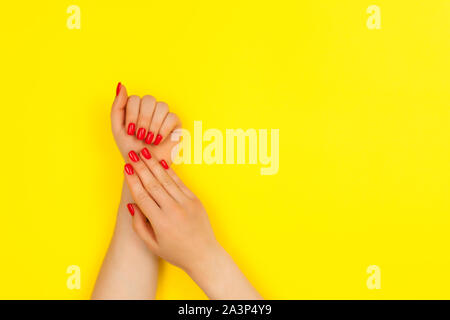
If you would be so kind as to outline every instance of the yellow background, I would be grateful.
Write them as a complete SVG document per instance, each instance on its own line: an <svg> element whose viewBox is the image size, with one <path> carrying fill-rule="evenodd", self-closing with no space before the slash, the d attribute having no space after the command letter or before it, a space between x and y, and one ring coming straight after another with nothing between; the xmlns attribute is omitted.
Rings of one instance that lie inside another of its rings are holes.
<svg viewBox="0 0 450 320"><path fill-rule="evenodd" d="M185 128L192 130L194 120L203 120L203 128L280 129L280 169L278 175L260 176L260 165L182 165L175 169L205 203L217 236L265 298L297 299L334 298L450 298L449 260L450 102L450 1L189 1L8 1L1 5L1 107L2 165L0 241L0 298L88 299L112 233L120 192L123 163L110 132L109 113L118 80L125 84L131 94L151 94L166 102L182 118ZM206 297L182 271L164 263L161 273L157 298L194 299ZM374 3L381 8L381 30L368 30L366 8ZM366 267L374 264L381 268L381 290L368 290ZM67 6L74 4L81 8L81 30L67 29ZM67 290L68 265L81 266L81 290Z"/></svg>

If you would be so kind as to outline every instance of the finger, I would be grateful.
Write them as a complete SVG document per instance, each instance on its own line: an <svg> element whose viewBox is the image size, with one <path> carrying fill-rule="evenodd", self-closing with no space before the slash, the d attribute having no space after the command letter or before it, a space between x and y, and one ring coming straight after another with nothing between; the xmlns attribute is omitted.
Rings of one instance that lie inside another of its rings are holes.
<svg viewBox="0 0 450 320"><path fill-rule="evenodd" d="M128 95L127 97L127 91L124 85L119 82L116 89L116 96L113 103L111 111L111 118L112 128L114 132L117 132L123 128L125 121L125 113Z"/></svg>
<svg viewBox="0 0 450 320"><path fill-rule="evenodd" d="M128 99L126 110L126 116L125 123L127 130L127 134L130 135L134 135L136 130L136 124L138 119L140 102L140 98L135 95L131 95Z"/></svg>
<svg viewBox="0 0 450 320"><path fill-rule="evenodd" d="M161 137L162 137L161 142L165 140L175 129L180 128L181 128L181 121L177 115L173 113L168 113L161 126L159 133Z"/></svg>
<svg viewBox="0 0 450 320"><path fill-rule="evenodd" d="M170 168L166 169L166 172L172 179L177 185L180 190L190 199L195 199L197 198L195 194L187 187L175 172L172 168L168 167Z"/></svg>
<svg viewBox="0 0 450 320"><path fill-rule="evenodd" d="M134 151L130 151L129 154L130 159L133 161L133 167L143 186L153 199L160 208L170 208L170 206L174 204L174 200L167 192L161 184L155 177L145 164L140 158Z"/></svg>
<svg viewBox="0 0 450 320"><path fill-rule="evenodd" d="M152 116L156 106L156 99L151 96L147 95L141 98L139 112L137 123L137 129L138 127L136 138L143 141L146 137L147 130L150 126Z"/></svg>
<svg viewBox="0 0 450 320"><path fill-rule="evenodd" d="M167 163L163 160L159 162L154 158L151 155L147 148L143 148L141 151L140 156L143 162L162 186L170 195L174 199L178 202L181 203L186 200L186 195L179 189L177 185L170 176L166 173Z"/></svg>
<svg viewBox="0 0 450 320"><path fill-rule="evenodd" d="M125 179L129 187L133 198L137 205L141 208L145 216L152 222L153 226L157 227L160 217L161 210L155 202L149 195L143 185L137 174L135 174L132 164L125 164Z"/></svg>
<svg viewBox="0 0 450 320"><path fill-rule="evenodd" d="M163 137L159 134L160 128L163 122L169 111L169 108L167 104L163 102L157 102L156 106L155 111L152 118L150 127L150 131L155 135L155 139L153 143L154 145L158 145L161 141Z"/></svg>
<svg viewBox="0 0 450 320"><path fill-rule="evenodd" d="M180 141L181 141L183 129L181 128L177 128L161 143L157 146L159 154L163 154L170 155L167 159L165 159L168 164L170 165L173 161L175 159L179 156L179 151L181 147Z"/></svg>
<svg viewBox="0 0 450 320"><path fill-rule="evenodd" d="M133 212L132 215L133 216L132 220L132 224L133 228L138 235L144 242L153 253L157 254L158 248L159 247L156 238L155 232L150 222L148 222L145 215L141 211L137 205L129 204L126 206L130 209L131 207L130 213Z"/></svg>

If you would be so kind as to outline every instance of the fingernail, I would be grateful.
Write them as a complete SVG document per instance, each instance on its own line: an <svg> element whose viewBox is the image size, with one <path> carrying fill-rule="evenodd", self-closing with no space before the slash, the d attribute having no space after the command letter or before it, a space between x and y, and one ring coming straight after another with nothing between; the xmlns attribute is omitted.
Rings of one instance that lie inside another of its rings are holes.
<svg viewBox="0 0 450 320"><path fill-rule="evenodd" d="M164 169L168 169L169 167L165 160L161 160L160 162Z"/></svg>
<svg viewBox="0 0 450 320"><path fill-rule="evenodd" d="M130 164L126 164L125 167L125 171L128 175L132 175L134 172L133 168Z"/></svg>
<svg viewBox="0 0 450 320"><path fill-rule="evenodd" d="M141 152L143 156L147 159L151 159L151 155L148 149L147 148L143 148Z"/></svg>
<svg viewBox="0 0 450 320"><path fill-rule="evenodd" d="M127 207L132 217L133 215L134 217L134 211L135 213L133 205L130 203L129 204L128 202Z"/></svg>
<svg viewBox="0 0 450 320"><path fill-rule="evenodd" d="M134 162L138 162L139 161L139 157L138 156L134 151L130 151L128 154L130 159Z"/></svg>
<svg viewBox="0 0 450 320"><path fill-rule="evenodd" d="M137 139L142 140L146 137L145 136L146 130L144 128L140 128L137 133Z"/></svg>
<svg viewBox="0 0 450 320"><path fill-rule="evenodd" d="M116 90L116 98L120 92L121 86L122 86L120 81L117 85Z"/></svg>
<svg viewBox="0 0 450 320"><path fill-rule="evenodd" d="M130 123L128 126L128 130L127 131L128 135L134 135L135 131L135 125L134 123Z"/></svg>
<svg viewBox="0 0 450 320"><path fill-rule="evenodd" d="M156 137L155 142L154 140L154 145L157 145L161 142L162 138L162 137L159 133Z"/></svg>
<svg viewBox="0 0 450 320"><path fill-rule="evenodd" d="M146 145L147 144L151 144L152 141L154 136L153 132L149 131L145 140Z"/></svg>

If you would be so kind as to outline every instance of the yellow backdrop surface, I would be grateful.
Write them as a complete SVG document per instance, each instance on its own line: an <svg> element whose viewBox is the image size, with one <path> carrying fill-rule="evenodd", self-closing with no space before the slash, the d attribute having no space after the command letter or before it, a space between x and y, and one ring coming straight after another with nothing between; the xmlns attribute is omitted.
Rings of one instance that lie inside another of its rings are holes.
<svg viewBox="0 0 450 320"><path fill-rule="evenodd" d="M168 104L181 117L185 128L192 130L195 119L203 122L203 129L280 129L280 167L277 175L260 175L260 165L180 165L174 168L205 204L217 236L265 298L286 299L340 298L345 299L450 298L449 259L450 115L450 1L134 1L9 1L1 4L1 103L2 165L0 241L0 299L88 299L113 231L121 187L123 163L110 132L109 113L118 80L125 84L131 94L151 94ZM157 298L164 299L201 299L206 297L180 269L162 264ZM69 290L66 284L70 264L81 268L81 289ZM381 273L381 289L370 290L366 284L369 265L377 265ZM68 6L77 5L81 11L81 29L67 28ZM369 29L366 24L370 4L380 8L381 29Z"/></svg>

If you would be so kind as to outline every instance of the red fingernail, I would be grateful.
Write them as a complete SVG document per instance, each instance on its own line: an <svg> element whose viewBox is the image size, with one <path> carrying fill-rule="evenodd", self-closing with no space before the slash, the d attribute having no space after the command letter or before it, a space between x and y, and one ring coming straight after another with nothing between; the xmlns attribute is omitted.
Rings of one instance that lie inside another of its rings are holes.
<svg viewBox="0 0 450 320"><path fill-rule="evenodd" d="M134 211L135 213L133 205L130 203L129 204L128 202L127 207L132 217L133 215L134 217Z"/></svg>
<svg viewBox="0 0 450 320"><path fill-rule="evenodd" d="M116 98L120 92L121 86L122 86L120 81L117 85L116 90Z"/></svg>
<svg viewBox="0 0 450 320"><path fill-rule="evenodd" d="M154 140L154 145L157 145L161 142L162 138L162 137L159 133L156 137L155 142Z"/></svg>
<svg viewBox="0 0 450 320"><path fill-rule="evenodd" d="M160 162L164 169L168 169L169 167L165 160L161 160Z"/></svg>
<svg viewBox="0 0 450 320"><path fill-rule="evenodd" d="M130 151L128 154L130 159L134 162L138 162L139 161L139 157L138 156L134 151Z"/></svg>
<svg viewBox="0 0 450 320"><path fill-rule="evenodd" d="M141 152L143 156L147 159L151 159L151 155L148 149L147 148L143 148Z"/></svg>
<svg viewBox="0 0 450 320"><path fill-rule="evenodd" d="M151 144L152 141L154 136L153 132L149 131L145 140L146 145L147 144Z"/></svg>
<svg viewBox="0 0 450 320"><path fill-rule="evenodd" d="M132 175L134 172L133 168L130 164L126 164L125 167L125 171L128 175Z"/></svg>
<svg viewBox="0 0 450 320"><path fill-rule="evenodd" d="M134 135L135 131L135 125L134 123L130 123L128 126L128 130L127 131L128 135Z"/></svg>
<svg viewBox="0 0 450 320"><path fill-rule="evenodd" d="M146 137L145 136L146 130L144 128L140 128L137 133L137 139L142 140Z"/></svg>

